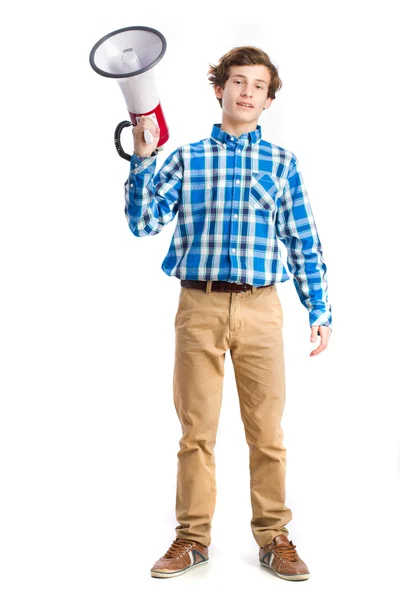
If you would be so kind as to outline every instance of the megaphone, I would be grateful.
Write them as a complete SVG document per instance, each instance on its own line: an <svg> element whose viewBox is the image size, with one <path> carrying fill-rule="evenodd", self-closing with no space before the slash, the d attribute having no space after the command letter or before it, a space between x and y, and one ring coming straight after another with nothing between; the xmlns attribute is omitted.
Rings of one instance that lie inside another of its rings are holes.
<svg viewBox="0 0 400 600"><path fill-rule="evenodd" d="M114 141L119 155L129 161L132 157L123 151L120 141L120 135L123 128L131 125L136 126L142 116L148 116L153 119L160 129L160 136L157 148L161 149L169 137L169 132L154 82L154 68L164 55L166 50L166 39L160 32L153 28L142 26L133 26L116 30L106 35L95 44L90 52L89 61L91 66L98 74L116 80L124 96L130 120L119 123L114 134ZM150 130L145 130L144 135L146 143L151 143L153 138Z"/></svg>

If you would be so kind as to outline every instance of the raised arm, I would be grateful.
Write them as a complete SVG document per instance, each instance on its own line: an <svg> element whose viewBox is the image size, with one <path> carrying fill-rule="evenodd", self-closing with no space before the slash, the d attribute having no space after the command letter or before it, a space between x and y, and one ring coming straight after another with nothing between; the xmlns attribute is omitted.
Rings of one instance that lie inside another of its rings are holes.
<svg viewBox="0 0 400 600"><path fill-rule="evenodd" d="M155 171L157 151L147 157L140 157L133 154L130 163L130 171L129 176L125 183L125 213L130 229L135 236L140 237L148 235L154 235L160 232L164 226L174 219L178 209L183 171L180 147L167 158L156 175Z"/></svg>

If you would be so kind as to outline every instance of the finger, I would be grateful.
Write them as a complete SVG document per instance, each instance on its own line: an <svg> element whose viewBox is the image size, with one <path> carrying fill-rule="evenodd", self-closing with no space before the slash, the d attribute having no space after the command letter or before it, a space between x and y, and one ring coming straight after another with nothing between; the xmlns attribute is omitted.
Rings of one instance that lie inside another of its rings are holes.
<svg viewBox="0 0 400 600"><path fill-rule="evenodd" d="M325 350L327 346L328 345L321 342L319 346L310 353L310 357L315 356L319 354Z"/></svg>
<svg viewBox="0 0 400 600"><path fill-rule="evenodd" d="M159 128L157 124L151 117L145 116L141 119L140 123L143 123L143 128L145 129L149 129L152 133L154 132L155 134L159 133Z"/></svg>
<svg viewBox="0 0 400 600"><path fill-rule="evenodd" d="M141 116L140 119L139 124L143 126L144 127L148 128L148 126L153 125L155 124L153 119L147 116Z"/></svg>
<svg viewBox="0 0 400 600"><path fill-rule="evenodd" d="M327 344L330 336L331 330L327 327L322 327L321 326L320 331L322 342Z"/></svg>

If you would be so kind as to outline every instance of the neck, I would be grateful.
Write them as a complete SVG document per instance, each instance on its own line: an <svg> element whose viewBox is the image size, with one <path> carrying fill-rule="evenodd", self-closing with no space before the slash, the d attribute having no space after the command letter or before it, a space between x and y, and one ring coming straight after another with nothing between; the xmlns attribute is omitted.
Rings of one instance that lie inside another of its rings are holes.
<svg viewBox="0 0 400 600"><path fill-rule="evenodd" d="M249 122L236 122L232 120L224 113L222 117L221 129L231 135L238 137L244 133L248 133L257 129L257 121Z"/></svg>

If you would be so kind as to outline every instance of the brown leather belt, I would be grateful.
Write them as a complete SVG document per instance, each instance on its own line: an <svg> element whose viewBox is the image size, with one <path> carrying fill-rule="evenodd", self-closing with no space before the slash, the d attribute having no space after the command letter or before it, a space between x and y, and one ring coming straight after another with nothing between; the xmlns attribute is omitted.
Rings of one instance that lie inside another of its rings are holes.
<svg viewBox="0 0 400 600"><path fill-rule="evenodd" d="M252 285L247 283L243 283L243 284L225 281L217 281L212 281L211 287L211 291L222 292L244 292L252 289ZM207 281L201 280L181 280L181 287L192 288L200 289L206 291ZM265 286L254 286L258 288L257 289L271 286L267 285Z"/></svg>

